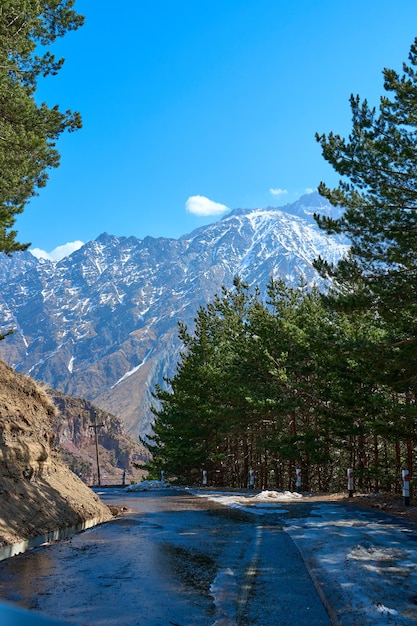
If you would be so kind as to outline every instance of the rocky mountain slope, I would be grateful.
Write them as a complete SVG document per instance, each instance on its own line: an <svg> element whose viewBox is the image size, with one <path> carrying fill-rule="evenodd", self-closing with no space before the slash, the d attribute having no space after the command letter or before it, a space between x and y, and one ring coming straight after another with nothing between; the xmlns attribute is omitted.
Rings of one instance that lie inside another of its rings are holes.
<svg viewBox="0 0 417 626"><path fill-rule="evenodd" d="M55 530L76 526L89 520L99 522L111 519L111 512L86 485L63 464L54 448L53 422L56 417L56 410L47 394L29 377L15 374L4 362L0 362L0 547L33 538Z"/></svg>
<svg viewBox="0 0 417 626"><path fill-rule="evenodd" d="M143 465L150 456L144 446L126 434L122 420L96 407L87 400L72 397L57 391L48 389L47 393L59 411L53 422L53 430L55 437L55 446L65 464L87 484L98 484L97 457L98 452L101 484L122 484L124 475L127 485L132 481L139 483L144 472L137 469L135 465ZM97 432L97 449L95 438L95 428Z"/></svg>
<svg viewBox="0 0 417 626"><path fill-rule="evenodd" d="M15 368L71 396L86 398L103 409L123 419L128 433L134 437L149 431L152 418L149 407L152 402L151 391L166 377L173 376L181 347L177 335L178 319L191 327L198 307L210 301L223 285L230 287L236 274L251 285L258 285L263 293L271 277L280 277L295 285L301 277L309 284L321 281L311 263L319 254L332 262L347 250L345 243L320 231L312 218L313 212L332 214L335 210L315 192L286 207L248 210L237 209L222 219L178 239L119 237L104 234L57 263L36 259L28 252L0 258L0 330L15 327L15 334L0 342L0 357Z"/></svg>

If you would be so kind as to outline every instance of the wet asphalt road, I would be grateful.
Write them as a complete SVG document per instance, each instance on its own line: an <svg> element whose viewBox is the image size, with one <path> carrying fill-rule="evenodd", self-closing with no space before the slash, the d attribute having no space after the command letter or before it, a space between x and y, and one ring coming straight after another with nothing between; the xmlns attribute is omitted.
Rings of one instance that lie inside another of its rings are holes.
<svg viewBox="0 0 417 626"><path fill-rule="evenodd" d="M105 502L127 506L130 512L125 516L54 545L40 548L0 563L0 598L77 625L160 626L323 626L331 623L298 550L287 533L283 532L279 514L264 519L201 499L181 491L166 490L159 492L129 493L116 489L108 489L99 494ZM307 504L292 510L305 516Z"/></svg>

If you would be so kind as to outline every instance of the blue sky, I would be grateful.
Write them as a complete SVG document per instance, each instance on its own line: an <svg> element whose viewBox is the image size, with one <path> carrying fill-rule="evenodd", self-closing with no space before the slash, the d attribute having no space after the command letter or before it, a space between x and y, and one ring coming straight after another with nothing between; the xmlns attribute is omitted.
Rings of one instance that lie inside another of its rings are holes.
<svg viewBox="0 0 417 626"><path fill-rule="evenodd" d="M119 235L178 237L216 219L229 209L277 206L294 201L308 189L315 189L321 180L336 185L337 177L324 160L314 132L336 132L346 137L350 130L349 95L355 92L375 105L383 91L382 68L388 67L400 70L417 32L417 0L268 0L126 0L118 6L111 0L76 0L76 9L87 18L84 27L60 40L53 51L67 60L59 75L43 80L36 97L60 108L81 111L84 129L58 139L62 165L50 172L50 181L16 221L19 239L49 253L68 242L93 240L103 232Z"/></svg>

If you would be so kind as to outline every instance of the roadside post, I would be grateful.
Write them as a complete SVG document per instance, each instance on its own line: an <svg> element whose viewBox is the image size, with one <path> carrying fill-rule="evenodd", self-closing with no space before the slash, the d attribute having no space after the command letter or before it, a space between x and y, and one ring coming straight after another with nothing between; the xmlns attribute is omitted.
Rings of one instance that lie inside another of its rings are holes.
<svg viewBox="0 0 417 626"><path fill-rule="evenodd" d="M207 470L203 470L202 473L202 482L203 486L206 486L207 484Z"/></svg>
<svg viewBox="0 0 417 626"><path fill-rule="evenodd" d="M164 484L165 482L164 470L161 470L161 483Z"/></svg>
<svg viewBox="0 0 417 626"><path fill-rule="evenodd" d="M252 469L250 469L249 476L250 480L249 481L249 488L252 489L254 488L255 476L255 471Z"/></svg>
<svg viewBox="0 0 417 626"><path fill-rule="evenodd" d="M353 497L354 486L353 477L353 470L354 469L351 468L347 469L347 475L348 489L349 497Z"/></svg>
<svg viewBox="0 0 417 626"><path fill-rule="evenodd" d="M410 501L410 487L409 470L405 469L407 470L402 470L403 490L404 505L409 507Z"/></svg>
<svg viewBox="0 0 417 626"><path fill-rule="evenodd" d="M299 494L301 491L301 486L302 482L301 475L301 469L296 469L296 490Z"/></svg>
<svg viewBox="0 0 417 626"><path fill-rule="evenodd" d="M90 410L90 418L92 415L93 423L88 427L94 429L95 441L96 456L97 470L97 480L98 486L101 486L100 466L99 459L98 442L97 429L103 427L104 423L97 424L97 416L95 410Z"/></svg>

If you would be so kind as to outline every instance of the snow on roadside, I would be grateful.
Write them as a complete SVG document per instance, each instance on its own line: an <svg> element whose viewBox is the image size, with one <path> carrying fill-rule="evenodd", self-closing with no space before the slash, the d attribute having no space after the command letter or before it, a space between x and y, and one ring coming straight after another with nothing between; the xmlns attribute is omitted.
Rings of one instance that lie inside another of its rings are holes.
<svg viewBox="0 0 417 626"><path fill-rule="evenodd" d="M250 512L256 515L279 515L286 531L296 544L330 608L336 623L342 626L389 625L403 626L417 622L417 532L404 524L401 520L395 521L381 513L360 510L334 503L311 503L305 517L291 517L290 510L281 508L281 503L308 502L308 497L304 498L298 493L265 491L255 495L196 490L195 495L213 500L227 506Z"/></svg>
<svg viewBox="0 0 417 626"><path fill-rule="evenodd" d="M156 480L144 480L140 483L136 483L128 486L124 490L130 492L135 491L147 491L167 488L171 488L171 484L169 482Z"/></svg>
<svg viewBox="0 0 417 626"><path fill-rule="evenodd" d="M367 511L349 510L342 506L328 503L320 506L313 506L310 517L290 522L286 529L300 550L312 573L316 578L337 616L340 624L348 626L371 624L386 625L407 625L417 621L417 554L416 533L403 525L392 522L390 518Z"/></svg>
<svg viewBox="0 0 417 626"><path fill-rule="evenodd" d="M276 491L263 491L254 495L246 495L233 492L216 492L195 490L197 491L193 491L194 495L214 501L227 506L259 515L274 514L284 514L289 512L286 509L278 507L279 503L291 502L301 499L302 495L298 493L287 491L280 492Z"/></svg>

